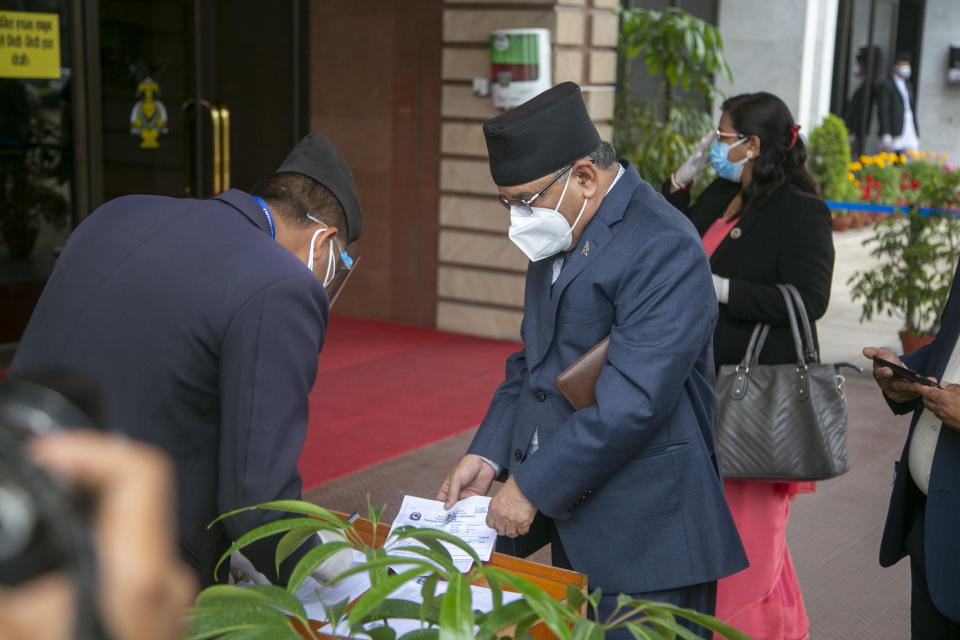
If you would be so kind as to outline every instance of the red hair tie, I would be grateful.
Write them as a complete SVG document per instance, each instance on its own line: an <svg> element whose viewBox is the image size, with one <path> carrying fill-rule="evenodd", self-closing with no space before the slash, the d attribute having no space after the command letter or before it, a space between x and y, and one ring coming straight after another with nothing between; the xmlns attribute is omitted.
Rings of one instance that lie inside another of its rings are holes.
<svg viewBox="0 0 960 640"><path fill-rule="evenodd" d="M799 124L794 124L790 126L791 136L791 140L787 148L788 151L792 149L795 145L797 138L799 129L801 128Z"/></svg>

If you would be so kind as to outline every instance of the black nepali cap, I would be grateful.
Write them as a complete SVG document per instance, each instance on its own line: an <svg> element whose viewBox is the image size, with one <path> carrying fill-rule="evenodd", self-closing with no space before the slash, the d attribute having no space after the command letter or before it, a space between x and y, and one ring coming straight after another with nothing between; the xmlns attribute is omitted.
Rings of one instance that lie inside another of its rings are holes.
<svg viewBox="0 0 960 640"><path fill-rule="evenodd" d="M530 182L550 174L593 152L601 143L600 137L586 110L579 86L572 82L564 82L549 89L517 107L485 122L483 128L488 151L491 174L497 186L514 186Z"/></svg>
<svg viewBox="0 0 960 640"><path fill-rule="evenodd" d="M345 232L348 244L355 241L362 235L362 216L353 177L342 155L334 143L321 134L311 133L304 137L293 149L276 172L293 172L309 177L325 187L337 198L344 210L347 228Z"/></svg>

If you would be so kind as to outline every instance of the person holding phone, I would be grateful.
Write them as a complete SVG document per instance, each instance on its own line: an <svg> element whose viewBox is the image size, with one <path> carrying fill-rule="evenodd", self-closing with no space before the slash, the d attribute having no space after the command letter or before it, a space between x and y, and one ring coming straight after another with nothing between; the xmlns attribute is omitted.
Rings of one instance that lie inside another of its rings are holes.
<svg viewBox="0 0 960 640"><path fill-rule="evenodd" d="M686 213L700 234L710 262L719 311L713 342L715 366L740 363L757 322L771 323L770 333L758 360L764 364L796 363L796 354L783 299L776 284L792 284L798 289L811 321L823 316L828 304L834 260L830 214L805 164L807 150L787 106L776 96L764 92L735 96L724 102L718 127L703 138L691 157L670 178L662 189L667 200ZM790 501L800 492L813 492L815 483L746 482L725 478L725 494L750 562L750 568L718 581L716 616L759 640L799 640L808 636L808 619L785 537ZM688 187L709 160L718 176L692 204Z"/></svg>
<svg viewBox="0 0 960 640"><path fill-rule="evenodd" d="M862 353L874 361L873 374L890 408L897 414L913 413L902 454L895 466L895 478L882 539L879 560L887 568L909 554L911 566L911 629L913 638L960 637L960 555L957 551L957 532L960 528L960 386L952 381L960 381L960 279L957 272L954 276L950 294L941 319L939 331L932 343L899 358L886 348L866 347ZM908 368L926 379L939 382L939 387L905 379L883 361Z"/></svg>

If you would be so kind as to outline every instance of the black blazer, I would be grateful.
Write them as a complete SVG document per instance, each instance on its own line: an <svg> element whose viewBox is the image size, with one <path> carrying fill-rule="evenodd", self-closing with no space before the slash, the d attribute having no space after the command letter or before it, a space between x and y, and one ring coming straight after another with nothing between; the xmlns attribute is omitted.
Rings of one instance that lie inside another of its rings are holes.
<svg viewBox="0 0 960 640"><path fill-rule="evenodd" d="M960 584L957 579L960 569L960 556L957 552L956 534L960 523L960 431L942 426L933 459L924 511L924 563L930 597L939 611L954 621L960 621ZM909 469L909 454L910 442L923 408L919 398L904 404L886 400L896 414L913 413L909 432L899 462L895 464L895 478L880 549L880 564L885 567L893 565L907 553L907 541L916 508L924 496L912 479ZM955 274L938 333L932 343L901 358L907 366L927 376L942 378L960 333L960 267Z"/></svg>
<svg viewBox="0 0 960 640"><path fill-rule="evenodd" d="M714 337L715 366L738 363L744 356L753 328L758 321L773 324L760 357L760 363L773 364L796 362L797 357L782 296L775 284L794 284L804 301L816 340L815 320L823 315L828 305L834 260L831 214L821 199L791 186L783 188L764 205L746 214L717 248L710 260L713 273L730 279L729 303L719 305L719 315ZM668 183L664 185L663 191L668 200L687 214L702 237L741 188L740 184L717 178L691 206L689 192L681 190L670 195Z"/></svg>
<svg viewBox="0 0 960 640"><path fill-rule="evenodd" d="M857 88L844 108L843 115L844 122L848 129L849 133L856 135L861 135L860 130L863 120L863 111L864 103L867 98L867 92L868 86L866 82L862 82ZM875 84L870 93L870 103L867 110L865 127L863 125L863 135L868 134L872 124L873 112L876 106L878 93L880 90L880 84Z"/></svg>
<svg viewBox="0 0 960 640"><path fill-rule="evenodd" d="M903 132L905 111L903 100L892 77L888 77L878 88L877 97L877 108L879 120L879 135L889 134L895 138ZM915 99L914 94L908 83L907 88L911 109L914 119L914 126L919 137L919 130L916 120Z"/></svg>

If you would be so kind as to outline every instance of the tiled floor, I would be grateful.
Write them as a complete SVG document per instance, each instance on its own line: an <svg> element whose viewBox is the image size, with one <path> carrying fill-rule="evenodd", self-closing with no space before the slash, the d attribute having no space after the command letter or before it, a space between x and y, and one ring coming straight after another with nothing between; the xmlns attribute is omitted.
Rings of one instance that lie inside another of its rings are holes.
<svg viewBox="0 0 960 640"><path fill-rule="evenodd" d="M880 569L877 559L880 537L892 480L893 462L900 454L909 418L892 416L868 374L848 376L850 472L839 478L820 484L816 495L802 495L794 505L787 534L811 622L812 639L901 639L909 637L909 568L906 560L891 569ZM367 492L374 504L387 504L386 519L391 521L404 494L433 497L444 474L464 451L472 435L472 430L307 491L306 499L337 510L365 512ZM896 346L898 322L887 318L861 326L857 305L850 300L846 282L849 274L872 263L860 243L871 232L862 229L835 234L837 254L832 301L826 316L818 323L823 361L847 360L867 364L858 353L864 345ZM546 561L549 556L541 551L536 558Z"/></svg>

